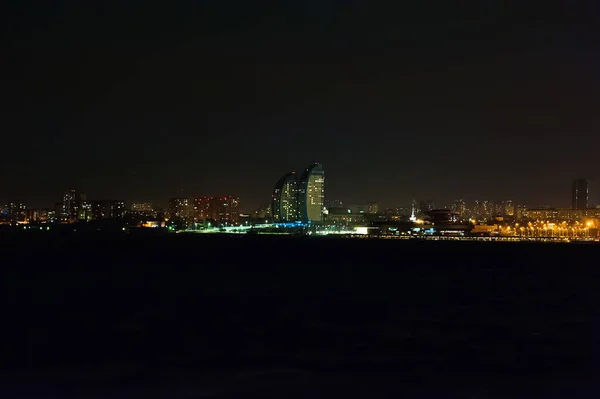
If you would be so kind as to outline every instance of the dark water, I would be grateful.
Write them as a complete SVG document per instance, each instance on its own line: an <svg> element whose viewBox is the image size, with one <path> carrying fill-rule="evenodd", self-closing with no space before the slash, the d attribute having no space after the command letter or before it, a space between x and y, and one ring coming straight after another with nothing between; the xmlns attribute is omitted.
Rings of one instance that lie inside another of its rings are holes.
<svg viewBox="0 0 600 399"><path fill-rule="evenodd" d="M442 397L489 398L524 397L562 398L597 397L600 390L594 381L599 369L600 245L377 241L258 236L187 236L127 237L103 235L41 236L1 236L2 294L2 368L4 397L21 397L26 390L62 397L105 397L115 391L150 389L143 397L205 397L210 393L216 397Z"/></svg>

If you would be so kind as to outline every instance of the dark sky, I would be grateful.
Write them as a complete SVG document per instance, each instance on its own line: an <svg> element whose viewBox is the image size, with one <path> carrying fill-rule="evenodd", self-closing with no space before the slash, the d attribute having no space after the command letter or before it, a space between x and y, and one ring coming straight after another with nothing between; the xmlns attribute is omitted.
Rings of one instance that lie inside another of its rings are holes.
<svg viewBox="0 0 600 399"><path fill-rule="evenodd" d="M2 32L0 201L22 199L33 206L50 205L67 189L78 188L93 198L163 201L172 196L239 195L247 212L269 201L272 188L281 175L319 160L325 167L327 187L325 196L353 203L368 201L405 206L413 196L446 202L458 197L514 200L531 204L569 205L570 181L577 176L598 179L600 135L599 30L593 24L599 10L594 2L454 1L398 2L396 6L373 1L270 1L105 2L90 9L88 1L15 1L0 10Z"/></svg>

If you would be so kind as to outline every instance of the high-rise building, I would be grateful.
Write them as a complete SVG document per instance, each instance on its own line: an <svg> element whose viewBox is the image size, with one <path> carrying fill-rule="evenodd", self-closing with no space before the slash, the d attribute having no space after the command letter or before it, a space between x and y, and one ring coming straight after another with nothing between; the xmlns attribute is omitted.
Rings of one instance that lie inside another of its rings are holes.
<svg viewBox="0 0 600 399"><path fill-rule="evenodd" d="M55 211L51 209L27 209L27 219L29 223L53 223L55 220Z"/></svg>
<svg viewBox="0 0 600 399"><path fill-rule="evenodd" d="M182 219L187 219L189 216L189 202L187 198L172 198L169 202L169 210L168 215L169 219L179 218Z"/></svg>
<svg viewBox="0 0 600 399"><path fill-rule="evenodd" d="M418 210L417 214L422 216L435 209L434 201L430 200L420 200L418 206Z"/></svg>
<svg viewBox="0 0 600 399"><path fill-rule="evenodd" d="M324 198L324 171L321 164L315 163L305 169L299 180L298 187L298 193L299 213L300 219L304 222L320 222L323 220Z"/></svg>
<svg viewBox="0 0 600 399"><path fill-rule="evenodd" d="M67 221L71 219L71 218L76 219L75 202L76 198L76 194L75 190L67 191L63 196L62 203L61 218Z"/></svg>
<svg viewBox="0 0 600 399"><path fill-rule="evenodd" d="M211 205L212 211L212 218L218 223L237 223L239 220L239 197L227 196L225 197L214 197Z"/></svg>
<svg viewBox="0 0 600 399"><path fill-rule="evenodd" d="M210 219L210 210L211 202L213 197L200 197L193 200L193 216L195 221Z"/></svg>
<svg viewBox="0 0 600 399"><path fill-rule="evenodd" d="M512 201L513 200L507 200L503 202L502 203L502 211L503 209L502 215L505 216L514 216L515 212L515 207Z"/></svg>
<svg viewBox="0 0 600 399"><path fill-rule="evenodd" d="M93 219L93 206L92 202L88 201L83 201L79 204L77 212L77 220L82 221L89 221Z"/></svg>
<svg viewBox="0 0 600 399"><path fill-rule="evenodd" d="M92 201L92 217L94 220L112 218L112 201L100 200L102 201Z"/></svg>
<svg viewBox="0 0 600 399"><path fill-rule="evenodd" d="M20 202L11 202L8 207L8 217L11 223L24 223L26 220L26 208L24 204Z"/></svg>
<svg viewBox="0 0 600 399"><path fill-rule="evenodd" d="M472 213L475 218L481 219L485 219L490 217L494 214L495 208L494 204L487 200L479 201L481 200L475 200Z"/></svg>
<svg viewBox="0 0 600 399"><path fill-rule="evenodd" d="M588 206L589 187L589 183L587 179L574 179L572 186L572 209L577 210L586 210Z"/></svg>
<svg viewBox="0 0 600 399"><path fill-rule="evenodd" d="M366 213L371 214L375 214L379 213L379 204L374 202L370 202L365 205L366 210Z"/></svg>
<svg viewBox="0 0 600 399"><path fill-rule="evenodd" d="M298 181L294 171L283 176L276 184L272 197L272 213L274 222L281 222L281 223L297 221L299 208L298 199Z"/></svg>
<svg viewBox="0 0 600 399"><path fill-rule="evenodd" d="M126 206L124 201L114 200L116 201L112 201L111 208L111 216L114 218L123 218L126 214Z"/></svg>
<svg viewBox="0 0 600 399"><path fill-rule="evenodd" d="M517 220L521 220L525 218L527 214L527 206L525 205L516 205L514 213L516 221Z"/></svg>
<svg viewBox="0 0 600 399"><path fill-rule="evenodd" d="M153 205L150 203L132 203L131 206L131 210L135 212L147 213L148 212L153 212Z"/></svg>
<svg viewBox="0 0 600 399"><path fill-rule="evenodd" d="M452 205L451 210L452 213L455 213L464 217L467 215L467 209L466 202L462 199L458 199L460 200L455 200Z"/></svg>
<svg viewBox="0 0 600 399"><path fill-rule="evenodd" d="M239 220L239 197L225 196L223 197L200 197L194 199L193 212L193 216L196 221L209 219L213 220L217 223L237 223Z"/></svg>
<svg viewBox="0 0 600 399"><path fill-rule="evenodd" d="M60 216L61 220L69 222L73 222L77 220L79 216L79 211L82 203L86 201L87 197L85 193L79 193L75 190L71 190L63 194L63 199L62 199Z"/></svg>

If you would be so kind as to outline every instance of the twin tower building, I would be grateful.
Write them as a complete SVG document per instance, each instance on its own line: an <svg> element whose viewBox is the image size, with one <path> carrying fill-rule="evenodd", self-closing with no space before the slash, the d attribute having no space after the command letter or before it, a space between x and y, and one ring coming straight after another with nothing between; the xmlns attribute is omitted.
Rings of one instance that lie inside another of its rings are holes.
<svg viewBox="0 0 600 399"><path fill-rule="evenodd" d="M272 197L272 210L273 218L275 223L292 223L296 222L309 223L317 223L322 222L324 211L324 171L321 164L316 163L306 168L299 178L295 172L284 175L276 184Z"/></svg>

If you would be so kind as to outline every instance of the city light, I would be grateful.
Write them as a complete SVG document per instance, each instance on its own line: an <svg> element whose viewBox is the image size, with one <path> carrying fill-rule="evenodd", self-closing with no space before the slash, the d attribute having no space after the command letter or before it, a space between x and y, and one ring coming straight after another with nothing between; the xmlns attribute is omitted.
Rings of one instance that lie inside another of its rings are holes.
<svg viewBox="0 0 600 399"><path fill-rule="evenodd" d="M573 203L571 208L529 207L507 200L500 201L459 199L451 202L451 206L435 206L432 200L413 200L404 207L386 208L375 202L355 204L326 200L324 170L321 164L311 164L300 174L291 172L282 176L271 193L265 193L269 203L254 212L240 213L240 197L228 195L171 198L164 208L147 201L134 202L128 205L122 200L95 200L76 190L65 190L53 208L30 209L24 202L14 201L0 206L0 226L31 231L49 231L50 227L69 228L73 231L94 231L117 230L129 234L137 229L152 229L169 232L228 234L336 235L341 236L410 239L470 239L567 242L600 240L600 207L589 205L587 180L577 179L572 186Z"/></svg>

